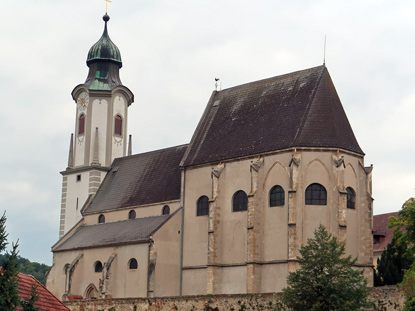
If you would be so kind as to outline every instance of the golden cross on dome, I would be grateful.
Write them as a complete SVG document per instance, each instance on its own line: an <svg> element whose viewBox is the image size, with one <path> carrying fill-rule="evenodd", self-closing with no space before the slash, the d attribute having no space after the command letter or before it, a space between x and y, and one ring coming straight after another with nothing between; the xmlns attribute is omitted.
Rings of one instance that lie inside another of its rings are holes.
<svg viewBox="0 0 415 311"><path fill-rule="evenodd" d="M110 0L105 0L106 2L106 14L108 10L108 3L112 3L111 2Z"/></svg>

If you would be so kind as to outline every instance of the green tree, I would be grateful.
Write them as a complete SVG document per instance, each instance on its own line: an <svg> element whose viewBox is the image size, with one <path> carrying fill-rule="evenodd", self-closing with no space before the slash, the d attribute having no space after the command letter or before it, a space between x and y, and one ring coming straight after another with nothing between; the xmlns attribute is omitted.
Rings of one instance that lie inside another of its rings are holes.
<svg viewBox="0 0 415 311"><path fill-rule="evenodd" d="M11 253L6 253L6 260L0 273L0 311L6 311L15 310L20 304L20 299L18 295L18 276L17 266L18 242L12 245L12 249ZM7 236L5 222L6 224L6 217L4 213L0 220L0 252L4 251L7 245Z"/></svg>
<svg viewBox="0 0 415 311"><path fill-rule="evenodd" d="M286 306L291 309L297 311L355 311L368 306L367 297L369 293L367 287L367 283L362 270L354 269L356 259L352 260L351 256L344 257L345 251L345 247L344 243L339 243L335 237L328 233L324 226L320 225L314 232L314 238L308 239L308 243L300 248L300 257L297 257L300 267L297 271L289 273L287 280L288 287L283 289L282 299Z"/></svg>
<svg viewBox="0 0 415 311"><path fill-rule="evenodd" d="M23 311L39 311L40 309L40 308L35 306L36 301L40 300L39 299L38 293L37 290L37 284L33 284L31 288L31 295L30 299L26 300L22 302L23 307Z"/></svg>
<svg viewBox="0 0 415 311"><path fill-rule="evenodd" d="M381 257L378 261L374 278L374 286L394 285L402 282L404 275L406 270L410 268L412 263L413 263L413 259L407 258L405 255L407 251L408 245L405 241L397 242L403 233L399 230L394 232L394 236L391 243L388 245L386 250L382 253Z"/></svg>

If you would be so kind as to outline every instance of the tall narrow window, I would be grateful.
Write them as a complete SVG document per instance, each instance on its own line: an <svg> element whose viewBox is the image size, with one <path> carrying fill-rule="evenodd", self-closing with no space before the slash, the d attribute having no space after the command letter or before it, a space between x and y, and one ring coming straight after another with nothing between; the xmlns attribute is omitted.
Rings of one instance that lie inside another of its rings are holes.
<svg viewBox="0 0 415 311"><path fill-rule="evenodd" d="M85 132L85 116L86 115L82 114L79 116L78 129L78 134L84 134Z"/></svg>
<svg viewBox="0 0 415 311"><path fill-rule="evenodd" d="M305 204L310 205L326 205L327 203L327 193L325 188L321 185L317 183L313 183L307 187L305 194Z"/></svg>
<svg viewBox="0 0 415 311"><path fill-rule="evenodd" d="M248 198L245 192L241 190L239 190L234 194L233 201L233 212L242 211L246 211L248 208Z"/></svg>
<svg viewBox="0 0 415 311"><path fill-rule="evenodd" d="M165 205L162 210L162 215L169 215L170 213L170 207L167 205Z"/></svg>
<svg viewBox="0 0 415 311"><path fill-rule="evenodd" d="M115 117L114 128L114 134L116 135L120 135L121 137L122 133L122 117L120 115L116 115Z"/></svg>
<svg viewBox="0 0 415 311"><path fill-rule="evenodd" d="M347 208L350 209L355 209L355 204L356 196L355 192L351 187L347 187L346 189L347 193Z"/></svg>
<svg viewBox="0 0 415 311"><path fill-rule="evenodd" d="M197 216L209 215L209 200L207 196L201 196L197 201Z"/></svg>
<svg viewBox="0 0 415 311"><path fill-rule="evenodd" d="M285 202L285 195L284 190L281 186L277 185L271 188L269 195L269 205L270 207L279 206L284 206Z"/></svg>
<svg viewBox="0 0 415 311"><path fill-rule="evenodd" d="M98 219L98 223L105 223L105 217L102 213L101 215L99 215Z"/></svg>

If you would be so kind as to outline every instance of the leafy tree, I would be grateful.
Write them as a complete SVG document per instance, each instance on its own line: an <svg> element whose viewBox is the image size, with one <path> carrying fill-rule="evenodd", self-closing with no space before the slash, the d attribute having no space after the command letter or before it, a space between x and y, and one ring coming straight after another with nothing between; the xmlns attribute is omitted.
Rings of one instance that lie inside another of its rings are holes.
<svg viewBox="0 0 415 311"><path fill-rule="evenodd" d="M409 269L413 261L413 259L408 258L404 255L407 251L408 245L403 240L399 243L397 242L403 233L399 230L394 233L394 237L391 242L378 260L376 271L374 277L374 286L394 285L402 282L405 272L405 270Z"/></svg>
<svg viewBox="0 0 415 311"><path fill-rule="evenodd" d="M289 273L287 280L288 287L283 289L282 298L287 307L297 311L355 311L368 306L367 297L369 293L367 287L367 283L362 270L353 269L356 259L351 259L351 256L344 257L345 251L345 247L344 243L339 243L335 237L328 233L324 226L320 225L314 232L314 238L308 239L308 244L301 247L298 259L300 267L297 271Z"/></svg>
<svg viewBox="0 0 415 311"><path fill-rule="evenodd" d="M0 311L6 311L15 310L16 307L20 305L20 299L18 295L18 281L17 274L18 276L17 265L17 258L18 250L17 252L18 242L16 244L12 244L12 251L10 254L6 254L6 261L4 262L2 270L0 272ZM5 224L6 222L5 212L0 219L0 252L4 251L7 244L7 236Z"/></svg>
<svg viewBox="0 0 415 311"><path fill-rule="evenodd" d="M50 268L51 267L47 265L42 263L32 262L24 257L18 256L17 260L18 264L18 271L22 273L29 274L35 277L41 284L45 285L46 281L46 276L45 278L46 273ZM4 261L6 260L6 256L4 255L0 255L0 266L2 266Z"/></svg>
<svg viewBox="0 0 415 311"><path fill-rule="evenodd" d="M414 258L415 252L415 198L410 198L403 204L402 209L398 212L399 217L397 218L392 216L389 220L389 228L396 228L394 232L394 239L396 239L396 243L400 245L406 245L406 250L404 256L408 259Z"/></svg>

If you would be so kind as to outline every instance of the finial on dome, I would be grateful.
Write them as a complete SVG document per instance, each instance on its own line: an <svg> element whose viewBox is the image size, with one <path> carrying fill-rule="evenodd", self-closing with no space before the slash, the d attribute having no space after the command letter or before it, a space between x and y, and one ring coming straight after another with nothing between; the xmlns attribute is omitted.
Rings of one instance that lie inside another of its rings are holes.
<svg viewBox="0 0 415 311"><path fill-rule="evenodd" d="M109 16L106 12L104 16L103 15L103 19L106 23L107 22L111 19L110 18Z"/></svg>

